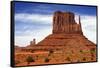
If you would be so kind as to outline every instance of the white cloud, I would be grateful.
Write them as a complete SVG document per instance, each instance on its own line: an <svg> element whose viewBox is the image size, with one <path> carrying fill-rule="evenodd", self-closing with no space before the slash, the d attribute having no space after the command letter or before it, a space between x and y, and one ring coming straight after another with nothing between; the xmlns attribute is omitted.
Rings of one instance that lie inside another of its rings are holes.
<svg viewBox="0 0 100 68"><path fill-rule="evenodd" d="M31 41L35 38L36 39L36 43L40 42L42 40L47 36L52 33L52 30L51 27L44 29L41 28L40 30L28 31L24 32L27 33L27 34L19 36L15 36L15 44L21 46L26 46L30 44L30 40Z"/></svg>
<svg viewBox="0 0 100 68"><path fill-rule="evenodd" d="M17 13L19 14L15 14L15 21L19 21L27 23L32 23L36 22L39 23L37 22L44 24L48 24L49 22L49 25L52 21L52 15L46 15L42 14L44 15L40 14L34 14L22 13Z"/></svg>
<svg viewBox="0 0 100 68"><path fill-rule="evenodd" d="M30 31L29 30L24 33L28 33L27 34L19 36L15 36L15 44L21 46L27 46L32 39L35 38L37 43L43 39L47 36L52 33L52 26L48 27L45 28L47 29L42 29L42 28L38 30ZM82 27L83 32L86 37L93 42L96 43L96 16L81 15L81 19ZM27 23L31 23L29 22L34 23L34 21L38 23L47 24L51 24L52 22L52 15L48 15L34 14L16 14L15 16L15 20L17 20ZM78 21L78 17L76 14L76 18L75 19L77 23Z"/></svg>
<svg viewBox="0 0 100 68"><path fill-rule="evenodd" d="M96 20L96 16L82 15L81 14L81 19L82 29L85 36L91 41L95 43L96 43L96 24L97 24ZM77 17L76 20L78 23L78 16L75 17Z"/></svg>

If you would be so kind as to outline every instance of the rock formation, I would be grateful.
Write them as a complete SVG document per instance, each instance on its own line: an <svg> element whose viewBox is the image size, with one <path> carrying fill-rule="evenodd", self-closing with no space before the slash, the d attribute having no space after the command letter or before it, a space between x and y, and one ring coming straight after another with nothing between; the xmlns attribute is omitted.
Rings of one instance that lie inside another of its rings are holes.
<svg viewBox="0 0 100 68"><path fill-rule="evenodd" d="M76 23L74 19L74 14L70 12L62 12L58 11L54 13L53 22L53 33L56 34L54 33L60 34L58 33L62 34L61 33L69 34L73 34L77 33L78 34L82 34L81 23L80 21L78 25L77 23ZM79 19L80 20L80 16Z"/></svg>
<svg viewBox="0 0 100 68"><path fill-rule="evenodd" d="M47 64L54 64L65 63L82 62L87 62L96 61L96 44L95 44L87 39L83 34L81 24L81 20L79 15L79 22L77 23L75 22L74 13L70 12L64 12L58 11L54 13L53 20L53 27L52 34L51 34L38 43L36 44L35 44L35 40L33 40L33 43L32 41L30 47L22 48L22 53L20 55L24 57L22 61L22 57L21 59L20 57L21 61L19 59L19 53L14 57L16 57L15 60L19 60L20 62L23 62L25 58L26 56L26 59L29 54L33 55L33 57L38 58L34 60L36 60L36 63L34 62L36 64L32 64L32 65ZM52 59L49 62L49 63L43 61L43 59L44 59L46 58L44 57L49 57L47 58ZM37 57L37 56L41 56L41 53L43 57L44 56L42 59ZM27 55L23 53L24 52L28 52ZM19 65L21 64L17 65L17 66L21 66ZM27 64L23 64L26 65L27 67ZM35 45L33 45L34 42Z"/></svg>
<svg viewBox="0 0 100 68"><path fill-rule="evenodd" d="M31 42L30 40L30 45L35 45L36 43L34 38Z"/></svg>

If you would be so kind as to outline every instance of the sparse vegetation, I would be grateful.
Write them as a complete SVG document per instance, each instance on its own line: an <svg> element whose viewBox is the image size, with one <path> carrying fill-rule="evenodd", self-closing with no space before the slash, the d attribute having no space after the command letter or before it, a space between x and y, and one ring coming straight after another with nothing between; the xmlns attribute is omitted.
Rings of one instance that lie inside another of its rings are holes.
<svg viewBox="0 0 100 68"><path fill-rule="evenodd" d="M55 51L50 50L49 53L53 53Z"/></svg>
<svg viewBox="0 0 100 68"><path fill-rule="evenodd" d="M71 61L70 57L67 57L66 59L67 61Z"/></svg>
<svg viewBox="0 0 100 68"><path fill-rule="evenodd" d="M84 51L80 50L81 53Z"/></svg>
<svg viewBox="0 0 100 68"><path fill-rule="evenodd" d="M47 58L45 58L45 62L49 62L49 59Z"/></svg>
<svg viewBox="0 0 100 68"><path fill-rule="evenodd" d="M34 57L28 56L26 59L27 63L30 64L30 62L34 62L36 61L32 58Z"/></svg>
<svg viewBox="0 0 100 68"><path fill-rule="evenodd" d="M94 54L96 50L94 49L96 48L92 48L90 49L91 57L94 57Z"/></svg>
<svg viewBox="0 0 100 68"><path fill-rule="evenodd" d="M49 56L55 51L50 50L48 56Z"/></svg>
<svg viewBox="0 0 100 68"><path fill-rule="evenodd" d="M84 56L82 60L85 61L86 61L86 58Z"/></svg>
<svg viewBox="0 0 100 68"><path fill-rule="evenodd" d="M36 58L40 57L38 56L37 54Z"/></svg>
<svg viewBox="0 0 100 68"><path fill-rule="evenodd" d="M93 60L93 57L90 59Z"/></svg>
<svg viewBox="0 0 100 68"><path fill-rule="evenodd" d="M95 51L95 48L91 48L90 51L91 53L95 53L96 49Z"/></svg>
<svg viewBox="0 0 100 68"><path fill-rule="evenodd" d="M31 49L31 53L34 53L33 49L32 51Z"/></svg>

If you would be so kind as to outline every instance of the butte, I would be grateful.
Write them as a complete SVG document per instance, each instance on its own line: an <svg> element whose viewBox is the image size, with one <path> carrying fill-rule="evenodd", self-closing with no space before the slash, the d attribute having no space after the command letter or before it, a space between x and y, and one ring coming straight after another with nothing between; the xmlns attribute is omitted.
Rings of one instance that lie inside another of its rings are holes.
<svg viewBox="0 0 100 68"><path fill-rule="evenodd" d="M35 58L38 55L38 57L40 52L42 54L47 53L46 57L45 55L43 56L49 59L49 62L47 63L43 62L44 61L40 59L40 61L39 62L41 62L41 63L38 63L38 61L37 62L37 64L33 64L33 65L44 64L52 64L67 63L82 62L87 62L96 61L96 44L95 44L89 40L83 35L81 22L80 15L79 18L79 22L77 23L76 24L75 17L74 13L70 12L66 12L56 11L53 16L53 25L52 25L53 27L52 34L49 35L43 39L43 40L36 44L32 44L29 46L21 49L22 52L32 52L34 54L38 53L36 56L34 55Z"/></svg>

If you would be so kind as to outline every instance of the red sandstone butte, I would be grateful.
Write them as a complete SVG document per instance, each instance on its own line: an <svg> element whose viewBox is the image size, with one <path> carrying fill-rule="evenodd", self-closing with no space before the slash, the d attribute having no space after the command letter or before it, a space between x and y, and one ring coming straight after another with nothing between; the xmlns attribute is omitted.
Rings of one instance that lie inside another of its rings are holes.
<svg viewBox="0 0 100 68"><path fill-rule="evenodd" d="M33 65L50 64L55 64L66 63L83 62L89 62L96 61L96 44L95 44L89 40L85 37L82 31L81 19L79 15L79 21L77 24L74 17L75 17L74 13L70 12L65 12L57 11L54 13L53 20L53 27L52 34L51 34L38 43L36 44L35 45L34 39L33 44L31 41L31 44L27 47L25 47L21 48L20 52L16 51L18 52L15 51L15 58L16 66L22 66ZM32 56L33 57L35 61L30 63L31 64L27 64L27 62L25 62L25 60L28 56ZM46 59L50 61L45 61L46 58L47 58L49 59ZM20 63L17 63L18 62Z"/></svg>

